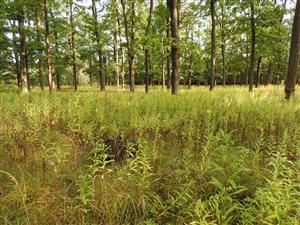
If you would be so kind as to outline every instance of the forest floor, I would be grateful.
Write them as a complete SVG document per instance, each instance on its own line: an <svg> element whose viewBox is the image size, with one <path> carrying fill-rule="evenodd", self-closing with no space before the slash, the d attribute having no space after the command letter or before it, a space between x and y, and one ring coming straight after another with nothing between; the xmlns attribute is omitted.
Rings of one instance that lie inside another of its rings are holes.
<svg viewBox="0 0 300 225"><path fill-rule="evenodd" d="M96 224L111 225L144 224L150 225L159 224L248 224L300 224L300 99L297 95L289 103L284 100L283 87L269 87L257 88L253 93L248 93L247 87L236 87L218 88L210 93L206 87L194 87L190 90L183 89L178 97L156 87L146 96L140 86L135 94L110 88L104 93L99 93L98 89L85 87L76 93L68 89L58 93L42 93L38 90L22 95L12 92L0 92L0 224L6 225L15 224Z"/></svg>

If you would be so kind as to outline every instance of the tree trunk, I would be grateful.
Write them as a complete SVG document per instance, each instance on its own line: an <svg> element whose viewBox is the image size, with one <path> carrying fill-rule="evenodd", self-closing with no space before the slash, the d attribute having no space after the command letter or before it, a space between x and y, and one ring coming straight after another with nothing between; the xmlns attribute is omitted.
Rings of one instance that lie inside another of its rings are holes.
<svg viewBox="0 0 300 225"><path fill-rule="evenodd" d="M212 22L211 38L211 71L210 86L210 90L211 92L214 88L215 84L215 80L216 62L216 46L215 39L216 41L215 26L215 0L211 0L210 4L211 18Z"/></svg>
<svg viewBox="0 0 300 225"><path fill-rule="evenodd" d="M188 89L191 89L192 81L192 65L193 61L192 54L190 56L189 68L188 75Z"/></svg>
<svg viewBox="0 0 300 225"><path fill-rule="evenodd" d="M23 94L28 92L27 80L26 61L26 39L25 34L24 15L24 10L23 8L19 10L18 15L18 23L20 39L20 62L21 80L21 86Z"/></svg>
<svg viewBox="0 0 300 225"><path fill-rule="evenodd" d="M171 51L172 59L172 69L171 78L172 94L176 96L179 92L179 20L178 13L179 15L177 0L168 0L168 6L170 11L171 19L171 35L173 39L172 42L172 47Z"/></svg>
<svg viewBox="0 0 300 225"><path fill-rule="evenodd" d="M226 79L225 62L225 53L226 49L225 40L225 29L224 12L224 2L221 2L221 12L222 22L221 26L222 32L222 43L221 47L222 51L222 72L223 86L227 85L226 84Z"/></svg>
<svg viewBox="0 0 300 225"><path fill-rule="evenodd" d="M123 47L121 47L122 57L122 63L121 61L122 65L122 89L125 89L125 52Z"/></svg>
<svg viewBox="0 0 300 225"><path fill-rule="evenodd" d="M39 79L40 87L43 92L44 89L44 81L43 83L44 77L44 72L42 56L43 56L42 43L42 38L40 30L40 21L39 10L39 6L36 6L35 12L36 22L36 31L37 35L38 51L38 67L39 67L38 71L39 75Z"/></svg>
<svg viewBox="0 0 300 225"><path fill-rule="evenodd" d="M267 77L266 75L265 85L268 85L270 82L272 75L273 66L272 65L272 61L270 61L268 66Z"/></svg>
<svg viewBox="0 0 300 225"><path fill-rule="evenodd" d="M252 35L251 46L251 59L249 71L249 91L252 92L253 90L254 71L254 67L256 55L256 37L255 12L255 8L254 3L252 0L250 4L251 10L251 31Z"/></svg>
<svg viewBox="0 0 300 225"><path fill-rule="evenodd" d="M74 90L76 91L78 87L78 78L77 71L76 60L75 43L75 30L73 18L73 0L71 0L70 5L70 18L71 36L71 42L72 56L72 60L73 76L73 80Z"/></svg>
<svg viewBox="0 0 300 225"><path fill-rule="evenodd" d="M258 60L257 66L256 77L256 81L255 86L257 89L260 83L260 79L261 69L261 64L262 58L261 56Z"/></svg>
<svg viewBox="0 0 300 225"><path fill-rule="evenodd" d="M57 65L59 62L58 58L59 54L58 38L57 32L55 28L54 27L55 31L54 29L55 46L55 66L56 64L55 70L55 74L57 87L57 91L60 91L61 89L61 82L60 75L57 69Z"/></svg>
<svg viewBox="0 0 300 225"><path fill-rule="evenodd" d="M18 47L17 46L16 29L15 19L14 21L13 19L12 26L13 43L14 48L13 46L13 50L15 61L15 72L17 76L17 84L20 89L21 86L21 74L20 67L19 54L17 50Z"/></svg>
<svg viewBox="0 0 300 225"><path fill-rule="evenodd" d="M94 31L96 39L97 44L98 62L99 72L99 76L100 90L103 91L105 90L105 78L103 64L102 47L101 48L100 36L98 28L98 18L96 4L96 0L92 0L92 8L94 20Z"/></svg>
<svg viewBox="0 0 300 225"><path fill-rule="evenodd" d="M287 77L285 85L285 91L286 99L289 100L292 95L294 95L295 90L295 86L297 77L297 73L299 62L300 41L300 0L297 0L295 14L293 22L293 27L292 32L291 43L289 59L289 64Z"/></svg>
<svg viewBox="0 0 300 225"><path fill-rule="evenodd" d="M29 65L28 52L27 45L26 47L25 53L26 69L27 82L27 86L29 92L31 88L30 83L29 69Z"/></svg>
<svg viewBox="0 0 300 225"><path fill-rule="evenodd" d="M44 5L45 23L45 40L47 53L47 57L48 73L48 80L49 92L52 92L53 87L52 70L52 58L50 46L49 35L49 29L48 12L48 0L44 0Z"/></svg>
<svg viewBox="0 0 300 225"><path fill-rule="evenodd" d="M120 27L119 29L120 23L119 25L118 13L119 15L117 8L116 11L116 18L115 25L116 23L114 34L114 58L115 62L114 71L116 83L117 88L119 89L120 84L120 80L119 63L119 46L120 42L119 37L119 33Z"/></svg>
<svg viewBox="0 0 300 225"><path fill-rule="evenodd" d="M148 93L149 89L148 85L149 75L149 50L146 42L145 51L145 93ZM153 0L150 0L150 5L148 18L147 25L145 32L145 36L147 39L148 33L149 35L151 25L153 10Z"/></svg>
<svg viewBox="0 0 300 225"><path fill-rule="evenodd" d="M167 89L170 89L171 85L171 69L172 71L171 65L171 61L170 50L168 46L167 48ZM167 17L167 23L166 34L168 40L170 37L170 30L169 23L170 25L169 14Z"/></svg>
<svg viewBox="0 0 300 225"><path fill-rule="evenodd" d="M129 31L128 17L126 8L125 1L123 0L121 0L121 5L122 5L124 21L125 33L127 43L128 55L129 78L130 87L130 91L134 92L135 84L135 78L134 63L135 57L134 48L135 34L134 30L135 26L135 0L132 0L131 7L131 31Z"/></svg>
<svg viewBox="0 0 300 225"><path fill-rule="evenodd" d="M162 75L162 88L164 92L165 88L165 82L166 84L165 77L165 64L164 60L165 56L164 48L162 47L161 63Z"/></svg>

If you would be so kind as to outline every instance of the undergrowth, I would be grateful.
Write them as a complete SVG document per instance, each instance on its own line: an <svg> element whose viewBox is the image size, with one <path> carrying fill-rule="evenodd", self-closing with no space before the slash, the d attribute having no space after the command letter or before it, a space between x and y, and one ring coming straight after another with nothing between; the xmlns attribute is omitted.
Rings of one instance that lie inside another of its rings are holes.
<svg viewBox="0 0 300 225"><path fill-rule="evenodd" d="M99 93L94 90L75 93L65 92L51 94L36 92L25 95L14 93L0 93L0 224L123 224L191 224L195 225L216 224L300 224L300 102L297 97L288 103L283 100L281 88L269 87L261 88L250 94L243 88L231 88L219 89L209 93L206 89L196 88L190 91L183 91L179 96L175 97L157 90L149 94L109 91L105 93Z"/></svg>

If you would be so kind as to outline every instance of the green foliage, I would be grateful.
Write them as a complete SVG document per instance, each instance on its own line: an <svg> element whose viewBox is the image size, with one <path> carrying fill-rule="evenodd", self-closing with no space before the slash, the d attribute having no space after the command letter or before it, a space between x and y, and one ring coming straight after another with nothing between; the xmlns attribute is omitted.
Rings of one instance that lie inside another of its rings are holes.
<svg viewBox="0 0 300 225"><path fill-rule="evenodd" d="M299 183L299 135L299 99L297 95L289 104L281 99L281 88L270 87L257 89L254 93L249 94L246 88L218 88L212 93L203 88L199 88L183 93L175 98L161 91L154 91L146 96L138 91L135 95L124 92L95 93L87 86L85 91L76 93L66 92L48 94L33 92L27 95L18 95L14 93L0 93L0 206L1 224L69 224L202 224L299 224Z"/></svg>

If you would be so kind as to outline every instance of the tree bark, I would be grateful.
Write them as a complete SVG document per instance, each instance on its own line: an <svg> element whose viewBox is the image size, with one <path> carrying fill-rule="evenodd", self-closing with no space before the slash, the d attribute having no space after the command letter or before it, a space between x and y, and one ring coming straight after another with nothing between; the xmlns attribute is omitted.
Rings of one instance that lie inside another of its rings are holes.
<svg viewBox="0 0 300 225"><path fill-rule="evenodd" d="M272 76L272 72L273 68L272 61L270 61L268 67L267 75L266 78L265 85L268 85L270 82Z"/></svg>
<svg viewBox="0 0 300 225"><path fill-rule="evenodd" d="M131 7L131 30L129 31L128 13L126 9L125 1L123 0L121 0L121 6L122 4L124 22L125 32L126 39L128 52L128 59L129 75L130 91L133 92L134 92L135 86L135 74L134 67L135 55L134 50L135 34L135 30L134 32L135 26L135 0L132 0Z"/></svg>
<svg viewBox="0 0 300 225"><path fill-rule="evenodd" d="M43 56L42 43L42 38L40 30L40 26L41 22L39 14L39 6L36 6L35 12L36 22L36 31L37 35L38 51L38 67L39 67L38 71L39 75L39 79L40 87L43 92L44 89L44 72L42 56Z"/></svg>
<svg viewBox="0 0 300 225"><path fill-rule="evenodd" d="M70 18L71 36L71 40L72 58L72 62L73 76L73 80L74 90L76 91L78 87L78 80L77 69L76 60L75 43L75 28L73 18L73 0L71 0L70 5Z"/></svg>
<svg viewBox="0 0 300 225"><path fill-rule="evenodd" d="M172 94L174 95L178 95L179 93L179 19L178 14L179 16L178 8L178 4L177 0L168 0L168 6L170 11L171 19L171 27L172 45L171 53L172 57L172 71L171 76Z"/></svg>
<svg viewBox="0 0 300 225"><path fill-rule="evenodd" d="M249 71L249 91L252 92L253 90L254 71L254 67L256 55L256 33L255 16L255 6L253 1L250 2L251 12L251 32L252 36L251 43L251 59Z"/></svg>
<svg viewBox="0 0 300 225"><path fill-rule="evenodd" d="M45 23L45 40L47 53L47 57L48 73L48 80L49 92L52 92L53 87L52 70L52 58L50 45L49 36L49 29L48 12L48 0L44 0L44 5Z"/></svg>
<svg viewBox="0 0 300 225"><path fill-rule="evenodd" d="M114 71L116 83L117 88L119 88L120 84L120 80L119 63L119 47L120 43L119 36L120 36L119 31L120 30L119 26L120 26L118 17L119 13L117 8L116 11L115 27L114 36L114 60L115 62Z"/></svg>
<svg viewBox="0 0 300 225"><path fill-rule="evenodd" d="M211 28L212 28L211 33L211 66L210 71L211 75L210 82L210 90L211 92L214 88L215 84L215 80L216 62L216 46L215 39L216 41L215 26L215 0L211 0L210 3L211 19L212 23Z"/></svg>
<svg viewBox="0 0 300 225"><path fill-rule="evenodd" d="M149 50L146 42L145 51L145 84L145 93L148 93L149 89L148 81L149 79ZM147 25L145 32L145 37L147 38L149 34L151 25L153 10L153 0L150 0L150 5L148 18ZM147 43L147 39L146 41Z"/></svg>
<svg viewBox="0 0 300 225"><path fill-rule="evenodd" d="M224 12L224 2L221 2L221 12L222 22L221 26L222 32L222 43L221 47L222 51L222 72L223 86L227 85L226 84L226 79L225 62L225 53L226 49L225 40L225 29Z"/></svg>
<svg viewBox="0 0 300 225"><path fill-rule="evenodd" d="M54 27L55 31L54 29L55 46L55 63L56 61L55 74L57 87L57 91L60 91L61 89L61 82L60 75L57 69L57 64L59 63L58 61L59 53L58 38L57 30Z"/></svg>
<svg viewBox="0 0 300 225"><path fill-rule="evenodd" d="M164 92L165 88L165 82L166 84L165 77L165 61L164 63L165 59L165 54L163 46L162 48L161 62L162 76L162 88Z"/></svg>
<svg viewBox="0 0 300 225"><path fill-rule="evenodd" d="M96 39L97 45L98 60L99 74L99 78L100 90L103 91L105 90L105 78L103 64L103 60L102 49L100 40L100 36L98 28L98 18L96 4L96 0L92 0L92 8L94 20L94 31Z"/></svg>
<svg viewBox="0 0 300 225"><path fill-rule="evenodd" d="M171 69L172 71L171 64L171 60L170 51L169 47L167 47L167 51L166 55L167 59L167 89L170 89L171 85ZM167 23L166 34L168 41L170 37L170 29L169 25L170 23L170 19L169 21L170 16L168 14L167 19Z"/></svg>
<svg viewBox="0 0 300 225"><path fill-rule="evenodd" d="M285 92L286 98L288 101L292 95L293 97L295 90L295 86L297 77L297 73L299 62L300 41L300 0L297 0L295 14L293 22L293 27L292 31L291 44L290 50L289 61L288 71L287 78L285 84Z"/></svg>
<svg viewBox="0 0 300 225"><path fill-rule="evenodd" d="M18 24L20 39L20 62L21 80L21 86L23 94L28 92L27 80L26 61L26 39L25 34L24 15L24 10L25 9L21 8L18 13Z"/></svg>
<svg viewBox="0 0 300 225"><path fill-rule="evenodd" d="M257 64L256 79L255 86L257 89L260 83L260 79L261 69L261 64L262 58L261 56L258 60Z"/></svg>
<svg viewBox="0 0 300 225"><path fill-rule="evenodd" d="M122 69L122 76L121 74L122 78L122 89L125 89L125 51L123 47L121 47L122 57L122 63L121 61L122 65L121 63L122 67L121 65Z"/></svg>
<svg viewBox="0 0 300 225"><path fill-rule="evenodd" d="M17 84L20 89L21 86L21 74L20 67L19 54L17 50L18 47L17 46L16 29L15 19L14 21L13 19L12 25L12 29L13 41L14 49L13 53L14 51L15 65L15 72L17 76Z"/></svg>

